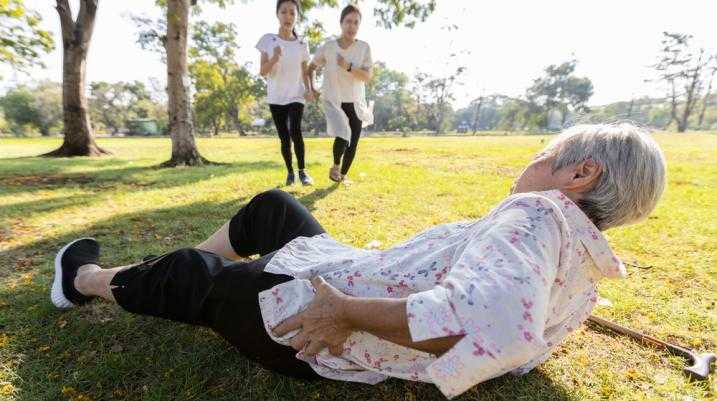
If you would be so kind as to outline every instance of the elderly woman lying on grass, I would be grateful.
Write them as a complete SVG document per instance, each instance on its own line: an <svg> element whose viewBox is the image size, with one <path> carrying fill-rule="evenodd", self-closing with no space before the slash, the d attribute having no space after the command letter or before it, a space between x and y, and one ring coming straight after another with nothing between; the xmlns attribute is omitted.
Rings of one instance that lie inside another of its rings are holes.
<svg viewBox="0 0 717 401"><path fill-rule="evenodd" d="M629 124L576 126L562 133L524 169L508 197L482 219L436 226L386 251L356 249L333 240L308 211L291 196L276 189L256 196L211 237L195 248L182 249L129 266L104 269L97 265L101 247L94 239L81 238L63 247L55 257L56 275L50 296L58 308L69 308L99 297L115 302L131 313L149 315L212 328L248 357L274 371L303 379L326 378L375 384L390 377L434 383L448 397L456 396L474 385L507 372L525 373L549 357L556 346L588 317L597 299L596 284L603 277L624 277L625 268L612 252L601 231L644 219L653 210L665 187L665 161L659 148L647 133ZM258 260L241 260L258 253Z"/></svg>

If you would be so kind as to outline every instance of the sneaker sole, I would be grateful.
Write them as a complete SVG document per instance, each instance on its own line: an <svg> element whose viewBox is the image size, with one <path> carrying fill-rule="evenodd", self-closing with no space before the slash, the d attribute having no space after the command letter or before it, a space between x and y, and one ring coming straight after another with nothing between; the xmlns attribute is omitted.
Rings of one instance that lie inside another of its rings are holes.
<svg viewBox="0 0 717 401"><path fill-rule="evenodd" d="M94 238L85 237L74 240L64 246L57 254L55 258L55 275L51 289L51 293L50 297L53 304L60 309L68 309L76 306L64 296L62 285L62 271L61 260L63 255L70 246L79 241L87 239L94 240Z"/></svg>

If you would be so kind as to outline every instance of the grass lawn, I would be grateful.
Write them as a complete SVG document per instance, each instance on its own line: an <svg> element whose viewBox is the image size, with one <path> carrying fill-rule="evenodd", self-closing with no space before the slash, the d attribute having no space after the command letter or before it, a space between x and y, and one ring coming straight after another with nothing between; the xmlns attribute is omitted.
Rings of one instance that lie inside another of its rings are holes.
<svg viewBox="0 0 717 401"><path fill-rule="evenodd" d="M201 168L155 169L156 165L169 158L169 139L117 138L98 141L115 156L93 159L48 159L31 157L59 146L58 139L0 139L0 400L268 400L291 399L365 400L442 400L440 392L432 385L392 380L374 386L334 382L309 384L277 376L250 363L208 330L125 313L119 307L103 302L65 312L57 311L48 300L54 253L64 243L80 235L92 235L102 243L104 265L125 265L144 256L197 244L217 228L254 194L279 185L285 177L277 138L227 138L199 139L202 155L228 164ZM347 187L332 186L327 177L332 142L327 139L307 139L308 168L317 180L315 187L296 186L288 189L317 216L333 237L360 248L377 239L386 248L434 224L481 217L505 197L514 177L546 140L542 136L488 137L456 137L363 138L351 175L354 185ZM602 281L599 293L613 304L599 306L594 313L662 338L704 351L717 349L717 134L657 134L669 162L669 188L655 213L644 224L608 231L614 249L630 266L627 281ZM607 332L583 327L571 336L548 361L524 377L501 377L478 386L458 399L465 400L717 400L717 380L699 383L688 382L681 372L684 361Z"/></svg>

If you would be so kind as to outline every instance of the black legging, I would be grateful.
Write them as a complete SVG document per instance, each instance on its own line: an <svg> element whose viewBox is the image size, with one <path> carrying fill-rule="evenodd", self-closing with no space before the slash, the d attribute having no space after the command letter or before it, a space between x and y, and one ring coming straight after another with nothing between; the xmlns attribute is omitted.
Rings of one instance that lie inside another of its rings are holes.
<svg viewBox="0 0 717 401"><path fill-rule="evenodd" d="M346 140L337 137L334 142L333 149L334 165L339 165L341 162L341 158L343 155L343 163L341 167L341 174L346 175L350 168L355 156L362 128L362 122L358 117L353 103L342 103L341 107L348 118L351 131L351 140L349 145Z"/></svg>
<svg viewBox="0 0 717 401"><path fill-rule="evenodd" d="M270 109L281 143L281 152L288 172L293 172L291 148L291 142L293 141L299 169L302 170L305 168L305 151L303 138L301 128L301 122L303 113L304 105L300 103L296 102L285 105L278 105L270 104Z"/></svg>
<svg viewBox="0 0 717 401"><path fill-rule="evenodd" d="M112 292L118 304L131 313L153 316L210 328L236 347L243 355L276 372L303 379L320 378L308 364L295 358L296 351L272 340L265 331L258 301L258 293L284 282L293 280L292 276L264 272L264 268L276 251L298 236L314 236L325 232L323 228L304 206L289 194L278 190L272 190L256 196L231 219L229 227L230 243L239 256L263 255L254 261L235 262L212 253L191 248L183 249L157 257L117 273L111 282Z"/></svg>

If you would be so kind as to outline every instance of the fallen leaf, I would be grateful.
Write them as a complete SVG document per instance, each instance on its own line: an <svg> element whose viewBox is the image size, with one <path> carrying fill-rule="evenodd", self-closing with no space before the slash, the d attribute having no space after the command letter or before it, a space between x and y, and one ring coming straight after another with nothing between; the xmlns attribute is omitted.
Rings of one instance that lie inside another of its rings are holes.
<svg viewBox="0 0 717 401"><path fill-rule="evenodd" d="M609 308L613 306L613 304L609 299L601 297L598 297L598 302L596 303L600 306L606 307Z"/></svg>
<svg viewBox="0 0 717 401"><path fill-rule="evenodd" d="M381 247L382 244L383 243L377 240L373 240L368 243L365 246L366 249L377 249Z"/></svg>

